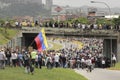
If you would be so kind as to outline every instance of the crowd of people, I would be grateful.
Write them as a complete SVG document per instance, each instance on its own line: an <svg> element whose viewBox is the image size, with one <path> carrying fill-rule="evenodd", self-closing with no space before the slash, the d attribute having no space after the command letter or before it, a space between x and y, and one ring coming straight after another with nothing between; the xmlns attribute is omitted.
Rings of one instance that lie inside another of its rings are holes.
<svg viewBox="0 0 120 80"><path fill-rule="evenodd" d="M25 70L28 74L30 71L33 75L34 67L42 69L42 66L46 66L49 69L51 69L55 67L72 68L70 69L79 68L85 69L83 68L89 68L87 69L91 72L95 66L96 67L103 68L110 67L111 63L111 59L110 59L103 55L103 40L99 39L89 38L76 38L74 39L62 39L58 41L60 42L59 43L67 45L61 49L56 51L57 50L47 50L42 52L38 52L36 49L32 49L34 50L30 52L28 49L22 49L21 51L10 48L2 48L0 51L0 68L5 69L6 66L10 66L17 67L17 66L21 67L25 67ZM82 43L83 43L81 48L78 48L78 45L73 45L71 41L73 41L76 40ZM113 55L112 59L114 63L116 63L116 57L113 53ZM55 38L54 38L53 41L59 40ZM115 64L113 65L115 66Z"/></svg>
<svg viewBox="0 0 120 80"><path fill-rule="evenodd" d="M52 21L54 22L50 21L43 22L35 21L36 22L32 21L33 22L25 20L20 22L19 21L15 21L14 24L10 24L7 20L5 23L6 24L1 24L1 26L5 26L5 25L9 26L13 26L17 28L26 27L37 27L35 26L44 27L59 28L75 28L79 29L77 28L82 29L95 29L98 30L96 29L101 30L111 30L109 29L119 30L120 28L120 26L119 25L113 26L106 24L101 24L103 25L99 24L84 24L76 22L58 22Z"/></svg>

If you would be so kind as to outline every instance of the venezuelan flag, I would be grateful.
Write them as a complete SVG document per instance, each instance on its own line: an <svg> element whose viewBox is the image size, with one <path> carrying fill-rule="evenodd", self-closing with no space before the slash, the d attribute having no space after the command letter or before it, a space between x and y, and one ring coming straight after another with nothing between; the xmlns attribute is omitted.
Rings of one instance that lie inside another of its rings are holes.
<svg viewBox="0 0 120 80"><path fill-rule="evenodd" d="M38 37L34 37L36 38L34 39L36 43L38 51L40 51L40 52L48 48L48 45L47 40L45 35L45 31L43 27L41 31L37 36Z"/></svg>

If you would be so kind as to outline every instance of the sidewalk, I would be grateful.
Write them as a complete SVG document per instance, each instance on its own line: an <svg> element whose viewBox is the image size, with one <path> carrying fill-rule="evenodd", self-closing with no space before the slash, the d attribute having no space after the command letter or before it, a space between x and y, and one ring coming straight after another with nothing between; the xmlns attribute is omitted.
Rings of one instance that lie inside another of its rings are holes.
<svg viewBox="0 0 120 80"><path fill-rule="evenodd" d="M82 75L88 79L89 80L120 80L120 71L109 70L105 69L99 69L98 68L94 69L92 72L88 72L84 69L85 70L79 69L75 69L75 73L76 72Z"/></svg>

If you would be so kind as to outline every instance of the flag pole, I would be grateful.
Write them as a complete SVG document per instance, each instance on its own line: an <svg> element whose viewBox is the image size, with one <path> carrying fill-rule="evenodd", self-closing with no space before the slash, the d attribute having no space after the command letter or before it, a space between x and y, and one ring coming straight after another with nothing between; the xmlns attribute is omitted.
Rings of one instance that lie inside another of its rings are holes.
<svg viewBox="0 0 120 80"><path fill-rule="evenodd" d="M34 39L29 46L27 48L30 53L34 50L33 49L32 44L34 43Z"/></svg>
<svg viewBox="0 0 120 80"><path fill-rule="evenodd" d="M29 46L28 47L32 45L34 43L34 39Z"/></svg>

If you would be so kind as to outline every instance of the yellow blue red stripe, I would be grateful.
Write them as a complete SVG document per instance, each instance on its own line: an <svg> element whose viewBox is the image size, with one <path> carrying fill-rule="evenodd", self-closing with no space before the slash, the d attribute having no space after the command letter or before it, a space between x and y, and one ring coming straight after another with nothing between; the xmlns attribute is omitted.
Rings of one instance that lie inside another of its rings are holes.
<svg viewBox="0 0 120 80"><path fill-rule="evenodd" d="M44 29L41 30L41 31L35 39L35 40L37 47L38 51L40 51L40 52L48 48L47 39L46 38Z"/></svg>

